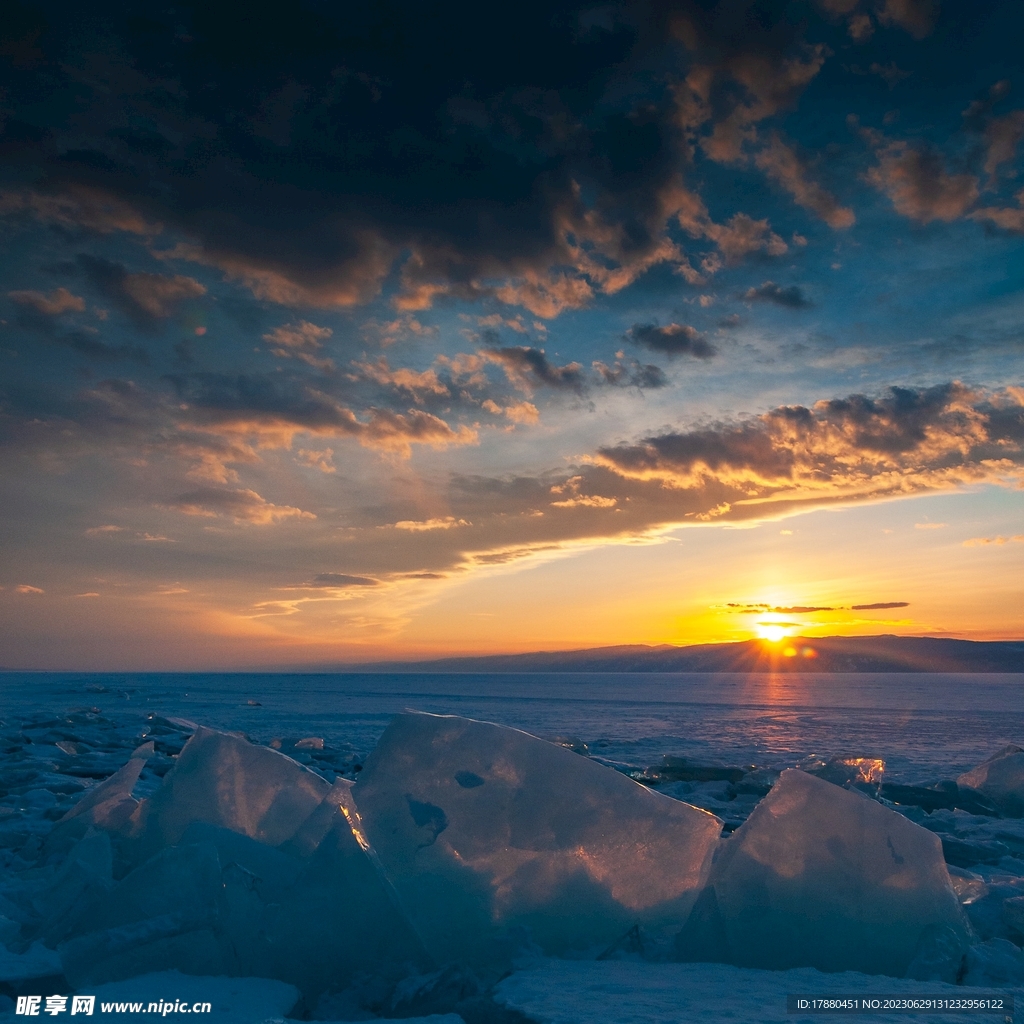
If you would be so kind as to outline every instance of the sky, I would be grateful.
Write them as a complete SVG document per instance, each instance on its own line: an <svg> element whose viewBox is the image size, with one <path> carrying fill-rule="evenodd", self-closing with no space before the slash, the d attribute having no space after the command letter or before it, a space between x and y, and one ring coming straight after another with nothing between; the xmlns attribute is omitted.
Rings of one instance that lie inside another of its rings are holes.
<svg viewBox="0 0 1024 1024"><path fill-rule="evenodd" d="M11 668L116 670L278 667L629 644L693 644L774 635L937 635L982 640L1024 636L1024 57L1024 7L1015 1L881 0L449 3L70 3L14 1L0 29L0 665Z"/></svg>

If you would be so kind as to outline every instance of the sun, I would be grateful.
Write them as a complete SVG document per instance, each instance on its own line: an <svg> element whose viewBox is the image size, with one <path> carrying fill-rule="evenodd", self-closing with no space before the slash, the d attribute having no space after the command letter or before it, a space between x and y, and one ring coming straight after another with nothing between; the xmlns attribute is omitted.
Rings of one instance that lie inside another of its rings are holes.
<svg viewBox="0 0 1024 1024"><path fill-rule="evenodd" d="M781 624L769 622L757 623L757 625L761 638L773 643L777 643L788 636L788 631L787 627Z"/></svg>

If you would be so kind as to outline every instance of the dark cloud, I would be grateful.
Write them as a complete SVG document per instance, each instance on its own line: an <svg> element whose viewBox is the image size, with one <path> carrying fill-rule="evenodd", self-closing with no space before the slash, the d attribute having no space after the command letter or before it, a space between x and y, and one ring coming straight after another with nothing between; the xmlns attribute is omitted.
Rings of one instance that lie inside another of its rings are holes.
<svg viewBox="0 0 1024 1024"><path fill-rule="evenodd" d="M635 360L618 360L610 366L600 361L594 361L593 367L602 383L615 387L634 387L641 390L665 387L669 382L667 376L661 368L652 364L642 364Z"/></svg>
<svg viewBox="0 0 1024 1024"><path fill-rule="evenodd" d="M54 342L70 349L90 359L101 362L112 362L122 360L132 361L144 365L149 363L149 354L142 346L128 344L112 345L83 330L73 330L66 333L56 333L51 337Z"/></svg>
<svg viewBox="0 0 1024 1024"><path fill-rule="evenodd" d="M848 34L856 43L865 43L875 32L875 22L884 27L899 27L916 39L923 39L932 32L939 12L939 0L817 0L818 5L830 15L846 19Z"/></svg>
<svg viewBox="0 0 1024 1024"><path fill-rule="evenodd" d="M713 473L729 469L756 470L776 478L790 476L794 465L794 454L776 446L769 434L758 421L738 426L723 426L684 433L671 433L646 438L639 444L599 449L600 454L614 468L633 474L642 474L658 471L688 471L700 464Z"/></svg>
<svg viewBox="0 0 1024 1024"><path fill-rule="evenodd" d="M956 396L961 390L957 385L943 385L928 389L890 388L888 397L874 400L860 394L820 403L816 410L821 420L837 425L857 449L894 455L910 451L924 442L930 430L934 429L937 421L944 417L966 422L956 408Z"/></svg>
<svg viewBox="0 0 1024 1024"><path fill-rule="evenodd" d="M543 350L527 346L488 348L482 350L483 355L503 368L510 381L529 390L537 386L545 386L561 390L570 390L580 394L584 390L586 382L581 364L574 362L561 366L551 363Z"/></svg>
<svg viewBox="0 0 1024 1024"><path fill-rule="evenodd" d="M883 0L877 12L878 21L884 25L896 25L909 33L916 39L922 39L932 32L939 12L939 0Z"/></svg>
<svg viewBox="0 0 1024 1024"><path fill-rule="evenodd" d="M748 289L742 297L747 301L765 301L789 308L796 309L809 308L812 304L799 286L795 285L784 287L772 281L765 281L762 285Z"/></svg>
<svg viewBox="0 0 1024 1024"><path fill-rule="evenodd" d="M200 297L206 293L206 288L192 278L182 275L165 275L149 273L131 273L121 264L102 258L83 253L78 256L78 263L93 286L106 298L127 314L140 326L147 327L162 319L169 317L179 303L186 299Z"/></svg>
<svg viewBox="0 0 1024 1024"><path fill-rule="evenodd" d="M599 457L613 470L639 478L658 478L676 482L677 486L695 486L701 479L714 478L740 485L747 480L755 490L800 487L826 492L843 487L877 489L910 487L912 481L965 480L988 473L984 466L999 458L1020 458L1024 452L1024 414L1012 388L996 399L954 383L925 389L891 388L879 398L857 395L818 402L813 408L786 405L747 422L647 437L638 443L599 448Z"/></svg>
<svg viewBox="0 0 1024 1024"><path fill-rule="evenodd" d="M466 426L453 427L436 415L419 409L400 412L384 408L371 407L358 414L330 395L299 379L284 379L272 374L236 374L193 373L167 376L186 405L182 419L202 429L231 436L255 436L266 446L290 447L294 436L303 432L325 436L351 437L367 447L408 457L413 443L437 448L475 443L477 432Z"/></svg>
<svg viewBox="0 0 1024 1024"><path fill-rule="evenodd" d="M879 602L870 604L856 605L851 606L853 610L859 611L870 610L882 610L909 607L909 602Z"/></svg>
<svg viewBox="0 0 1024 1024"><path fill-rule="evenodd" d="M15 322L20 329L36 337L70 350L94 362L132 361L144 365L149 364L149 354L143 347L127 343L111 344L101 339L100 330L90 325L67 329L58 318L68 313L84 311L84 301L59 287L49 295L33 291L8 293L18 307Z"/></svg>
<svg viewBox="0 0 1024 1024"><path fill-rule="evenodd" d="M665 326L657 326L653 324L635 324L627 333L626 338L633 343L649 349L667 354L671 357L683 355L687 355L700 359L709 359L717 354L717 349L707 341L701 333L691 326L672 323Z"/></svg>
<svg viewBox="0 0 1024 1024"><path fill-rule="evenodd" d="M508 13L463 3L429 7L411 2L346 8L272 0L244 20L227 0L137 13L110 0L53 10L32 38L31 59L15 61L7 73L2 157L10 171L1 207L68 230L133 233L168 259L212 265L265 300L296 306L347 306L374 298L396 266L402 285L399 308L420 309L443 295L498 298L547 317L620 290L659 263L693 274L678 229L717 245L726 260L787 249L765 220L737 211L722 225L695 211L682 179L697 145L715 160L731 160L763 120L792 109L827 57L823 44L805 44L798 20L766 8L755 17L695 0L617 6L596 17L590 4L529 2ZM176 297L192 295L182 273L130 285L93 267L94 276L130 309L157 319Z"/></svg>

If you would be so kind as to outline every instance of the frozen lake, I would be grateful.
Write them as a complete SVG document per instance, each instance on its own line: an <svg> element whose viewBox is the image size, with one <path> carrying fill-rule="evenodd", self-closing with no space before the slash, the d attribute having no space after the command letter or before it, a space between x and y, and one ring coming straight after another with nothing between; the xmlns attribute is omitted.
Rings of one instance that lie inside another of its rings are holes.
<svg viewBox="0 0 1024 1024"><path fill-rule="evenodd" d="M1007 743L1024 744L1024 675L967 674L450 674L84 674L8 673L0 675L0 714L12 721L41 713L62 713L75 708L97 708L104 718L126 727L152 713L181 716L215 728L243 731L263 744L278 736L319 736L357 760L369 753L393 714L406 708L471 717L516 727L546 738L579 738L598 756L643 767L668 754L703 761L782 768L811 755L876 757L886 760L888 779L914 783L955 777Z"/></svg>
<svg viewBox="0 0 1024 1024"><path fill-rule="evenodd" d="M927 785L955 778L1009 743L1024 745L1024 675L827 674L145 674L3 673L0 677L0 922L9 948L0 969L0 1019L13 1019L11 996L52 984L67 992L62 958L51 946L29 945L37 924L36 904L63 866L60 857L47 857L47 839L57 822L101 781L122 767L140 744L155 740L133 794L148 797L159 789L196 722L278 748L333 782L337 777L369 779L362 764L396 713L408 709L491 721L571 745L620 768L644 769L668 754L702 764L780 769L835 757L880 758L888 781ZM773 1022L785 1019L787 992L960 994L974 986L996 986L1020 993L1024 962L1002 905L1024 893L1024 825L1021 820L907 806L902 813L939 835L956 862L974 867L956 874L956 890L977 933L966 963L965 988L852 974L822 976L809 968L780 973L722 965L542 960L518 970L487 996L541 1024L590 1020L597 1024L685 1024L706 1018L708 1003L718 1006L722 1019ZM280 981L160 975L111 982L95 991L119 1000L195 991L240 1024L260 1024L266 1016L247 1009L272 986L282 1009L298 999L298 991ZM714 812L730 830L742 823L766 791L733 786L719 779L661 785L661 792ZM317 1011L322 1020L347 1020L345 1005L326 1004ZM564 772L551 772L552 793L567 786ZM959 1015L929 1016L933 1021L966 1019ZM404 749L395 748L388 763L399 763Z"/></svg>

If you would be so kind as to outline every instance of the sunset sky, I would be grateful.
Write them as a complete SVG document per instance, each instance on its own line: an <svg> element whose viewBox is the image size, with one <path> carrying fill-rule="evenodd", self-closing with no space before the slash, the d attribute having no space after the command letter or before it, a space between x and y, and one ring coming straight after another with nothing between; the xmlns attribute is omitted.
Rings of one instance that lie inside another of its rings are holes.
<svg viewBox="0 0 1024 1024"><path fill-rule="evenodd" d="M750 639L776 623L805 636L899 633L999 640L1024 636L1024 4L927 0L810 0L806 2L464 3L24 3L0 24L0 665L13 668L154 669L278 666L642 643L683 644Z"/></svg>

